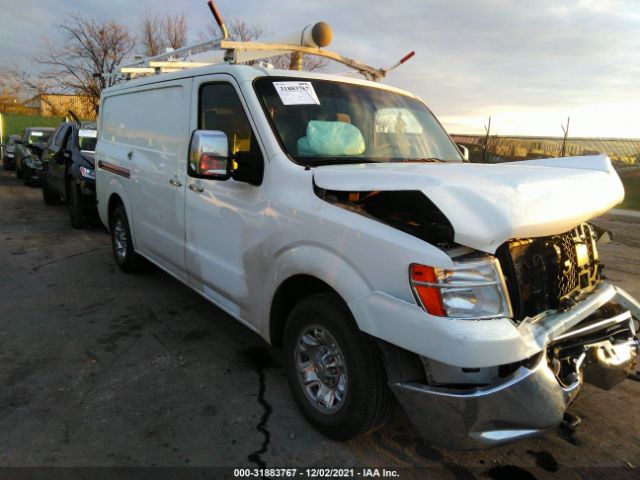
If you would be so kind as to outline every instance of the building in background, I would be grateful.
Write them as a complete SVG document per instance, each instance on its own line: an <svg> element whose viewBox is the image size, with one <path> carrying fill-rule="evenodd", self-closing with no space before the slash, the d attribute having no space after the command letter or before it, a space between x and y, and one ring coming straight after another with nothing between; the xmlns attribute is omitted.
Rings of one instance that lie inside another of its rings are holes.
<svg viewBox="0 0 640 480"><path fill-rule="evenodd" d="M61 94L38 94L22 104L33 110L34 114L46 117L54 117L65 116L70 109L80 118L87 120L92 120L96 118L95 110L88 96Z"/></svg>

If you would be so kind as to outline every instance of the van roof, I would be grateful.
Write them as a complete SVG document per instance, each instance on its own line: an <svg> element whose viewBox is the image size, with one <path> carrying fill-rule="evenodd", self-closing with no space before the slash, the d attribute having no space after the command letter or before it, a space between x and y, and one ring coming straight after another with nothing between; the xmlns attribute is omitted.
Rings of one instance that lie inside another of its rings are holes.
<svg viewBox="0 0 640 480"><path fill-rule="evenodd" d="M254 66L230 64L218 64L186 69L176 72L153 75L127 81L104 90L102 95L108 95L120 91L128 90L136 87L180 79L216 74L231 74L238 82L251 82L257 78L267 76L280 77L303 78L336 81L369 86L395 92L414 97L412 93L384 84L363 79L333 74L292 70L283 70Z"/></svg>

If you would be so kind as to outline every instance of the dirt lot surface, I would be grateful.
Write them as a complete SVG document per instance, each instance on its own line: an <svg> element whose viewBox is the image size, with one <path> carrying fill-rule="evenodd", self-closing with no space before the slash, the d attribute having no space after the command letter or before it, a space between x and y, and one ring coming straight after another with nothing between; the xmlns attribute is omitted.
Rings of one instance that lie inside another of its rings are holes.
<svg viewBox="0 0 640 480"><path fill-rule="evenodd" d="M485 451L457 452L433 448L421 440L401 410L381 431L343 444L327 440L310 427L300 415L289 392L279 356L256 335L168 275L153 267L136 276L122 274L112 260L109 237L102 226L80 231L71 229L66 206L44 207L39 188L23 186L9 171L0 173L0 465L0 478L21 478L31 469L10 469L6 467L158 467L178 467L176 479L199 471L201 479L233 474L228 470L200 470L186 467L385 467L398 470L402 478L493 478L640 478L640 382L629 380L608 392L587 385L569 410L584 420L575 433L559 429L539 438ZM615 242L600 249L609 277L640 299L640 219L617 217L602 218L598 223L616 233Z"/></svg>

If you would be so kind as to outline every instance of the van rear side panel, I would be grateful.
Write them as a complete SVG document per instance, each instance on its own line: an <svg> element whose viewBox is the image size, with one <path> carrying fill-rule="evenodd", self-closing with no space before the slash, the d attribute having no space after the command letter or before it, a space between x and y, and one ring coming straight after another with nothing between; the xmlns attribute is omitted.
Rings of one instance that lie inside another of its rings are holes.
<svg viewBox="0 0 640 480"><path fill-rule="evenodd" d="M99 173L99 188L105 186L100 196L101 217L105 223L107 204L112 193L124 192L124 200L136 250L169 270L182 279L186 278L184 271L184 191L189 133L190 100L192 79L182 79L170 82L161 82L116 92L103 98L97 156L103 163L102 169ZM129 175L118 175L120 169Z"/></svg>

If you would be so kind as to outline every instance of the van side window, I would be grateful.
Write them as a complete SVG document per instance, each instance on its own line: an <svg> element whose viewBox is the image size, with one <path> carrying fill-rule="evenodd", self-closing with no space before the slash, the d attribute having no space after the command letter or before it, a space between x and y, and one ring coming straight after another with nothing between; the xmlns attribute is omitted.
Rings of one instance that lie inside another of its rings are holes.
<svg viewBox="0 0 640 480"><path fill-rule="evenodd" d="M225 133L229 141L229 154L233 155L239 152L248 152L260 154L260 150L244 110L236 92L232 85L224 83L217 83L203 86L200 93L200 102L198 128L205 130L218 130Z"/></svg>

